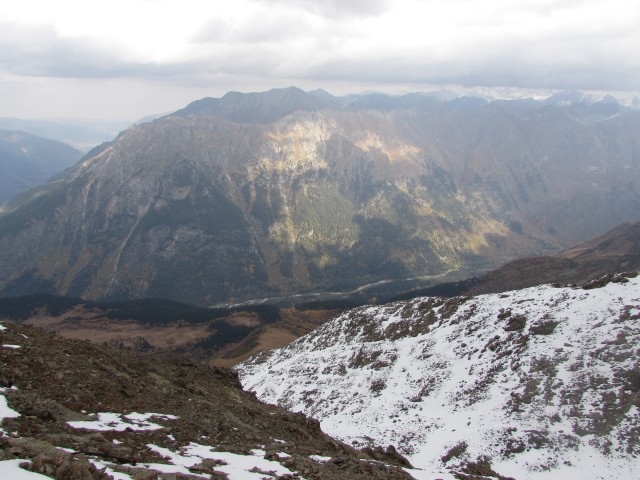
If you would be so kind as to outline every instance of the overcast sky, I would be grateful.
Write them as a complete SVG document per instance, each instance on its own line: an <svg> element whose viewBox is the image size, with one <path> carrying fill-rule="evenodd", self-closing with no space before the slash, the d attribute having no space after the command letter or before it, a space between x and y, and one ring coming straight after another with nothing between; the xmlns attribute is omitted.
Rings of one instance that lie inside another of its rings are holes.
<svg viewBox="0 0 640 480"><path fill-rule="evenodd" d="M510 87L545 90L570 89L633 92L640 90L640 0L226 0L0 0L0 117L39 118L62 118L66 117L135 120L148 114L172 111L204 96L220 96L229 91L257 91L293 85L309 90L321 87L335 94L373 90L395 93L434 89L441 85L471 87Z"/></svg>

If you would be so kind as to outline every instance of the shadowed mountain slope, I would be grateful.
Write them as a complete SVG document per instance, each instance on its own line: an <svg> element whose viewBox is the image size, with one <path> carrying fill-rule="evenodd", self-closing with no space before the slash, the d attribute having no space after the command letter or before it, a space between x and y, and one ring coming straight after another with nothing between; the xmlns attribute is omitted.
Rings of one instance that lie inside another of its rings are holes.
<svg viewBox="0 0 640 480"><path fill-rule="evenodd" d="M555 256L532 257L515 260L479 278L467 292L473 294L505 291L545 283L579 284L611 272L640 270L640 222L628 222L618 226L604 234L563 251Z"/></svg>

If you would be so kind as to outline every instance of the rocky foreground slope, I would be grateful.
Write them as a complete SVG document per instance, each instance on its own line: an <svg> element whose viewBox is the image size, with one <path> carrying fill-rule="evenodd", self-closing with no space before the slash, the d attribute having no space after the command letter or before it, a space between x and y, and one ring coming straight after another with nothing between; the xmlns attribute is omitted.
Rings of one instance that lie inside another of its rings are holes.
<svg viewBox="0 0 640 480"><path fill-rule="evenodd" d="M317 422L275 406L264 404L241 389L235 374L229 370L212 368L182 360L146 356L123 349L110 349L86 342L67 340L36 328L4 322L0 330L0 479L45 479L39 473L61 480L147 480L228 479L232 480L291 479L409 479L409 475L399 466L407 464L396 452L379 449L362 452L335 441L321 432Z"/></svg>
<svg viewBox="0 0 640 480"><path fill-rule="evenodd" d="M238 367L243 386L257 393L259 398L317 418L325 431L357 447L375 443L393 444L423 471L415 477L429 479L505 478L528 479L637 479L640 463L640 278L635 274L609 275L579 288L546 285L503 293L446 299L433 297L351 310L281 350L259 354Z"/></svg>

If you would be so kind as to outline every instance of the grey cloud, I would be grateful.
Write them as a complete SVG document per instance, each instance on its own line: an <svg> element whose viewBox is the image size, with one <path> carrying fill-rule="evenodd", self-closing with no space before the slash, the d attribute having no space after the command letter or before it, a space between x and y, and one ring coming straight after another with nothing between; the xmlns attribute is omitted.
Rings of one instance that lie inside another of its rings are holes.
<svg viewBox="0 0 640 480"><path fill-rule="evenodd" d="M231 20L226 20L220 17L210 19L193 37L195 43L237 44L242 43L288 43L307 41L321 42L325 38L339 37L346 38L353 36L353 27L349 19L377 14L383 11L388 3L386 0L341 2L336 0L327 2L280 0L256 0L260 4L286 8L277 8L252 14L250 9L245 16ZM319 23L310 23L309 12L326 17L327 21Z"/></svg>
<svg viewBox="0 0 640 480"><path fill-rule="evenodd" d="M297 82L383 84L420 83L437 84L442 83L469 86L515 86L531 88L554 88L618 90L636 90L640 84L640 59L636 52L640 39L640 32L559 33L532 41L528 39L508 38L462 42L446 56L434 56L430 45L392 48L391 42L384 52L348 48L350 39L349 22L324 22L314 30L305 21L305 16L294 9L285 13L279 11L261 18L246 18L236 25L229 25L221 19L213 19L197 34L194 54L179 61L163 63L127 60L127 52L84 38L60 38L53 29L26 29L0 24L0 71L23 75L80 78L133 78L184 85L203 85L211 78L232 77L263 78L265 83L283 81L288 84ZM384 7L384 2L374 2L374 10L366 6L370 2L350 2L348 8L355 12L368 12ZM290 0L274 0L278 4L285 4Z"/></svg>
<svg viewBox="0 0 640 480"><path fill-rule="evenodd" d="M400 55L357 59L352 58L332 59L315 66L307 72L307 78L324 82L349 80L353 82L369 83L456 84L464 86L513 87L547 89L624 90L637 90L640 80L640 64L636 61L632 63L610 61L604 53L594 58L581 61L554 61L548 58L529 57L515 52L495 52L481 59L467 58L453 58L442 60L413 58Z"/></svg>
<svg viewBox="0 0 640 480"><path fill-rule="evenodd" d="M27 30L0 24L0 71L17 75L37 77L92 79L135 78L186 84L192 83L197 84L202 83L204 78L211 75L243 75L272 76L283 58L282 52L276 46L237 42L231 42L227 44L204 46L201 57L197 62L187 59L183 61L164 63L125 60L127 52L83 38L60 38L53 29L40 29Z"/></svg>
<svg viewBox="0 0 640 480"><path fill-rule="evenodd" d="M130 69L119 58L119 52L115 52L103 45L84 39L72 39L60 38L53 29L36 29L26 30L22 28L18 29L10 25L0 25L3 34L0 38L0 64L5 72L33 76L72 77L99 77L107 75L120 75L130 73Z"/></svg>
<svg viewBox="0 0 640 480"><path fill-rule="evenodd" d="M389 83L459 84L465 86L517 86L525 88L539 88L601 90L637 90L640 83L640 59L635 52L640 44L640 32L613 32L581 33L561 32L554 35L535 39L506 37L483 40L470 40L451 49L446 55L434 53L429 46L417 46L409 53L399 48L382 53L374 51L362 53L358 58L338 52L306 70L307 78L325 81L337 81L348 80L356 82Z"/></svg>
<svg viewBox="0 0 640 480"><path fill-rule="evenodd" d="M200 43L211 43L227 41L232 37L233 32L228 23L221 18L212 18L206 22L206 23L193 37L193 41Z"/></svg>
<svg viewBox="0 0 640 480"><path fill-rule="evenodd" d="M312 13L327 17L365 17L379 15L389 8L394 3L390 0L324 0L320 1L316 0L257 0L260 2L275 5L283 5L294 8L301 8Z"/></svg>
<svg viewBox="0 0 640 480"><path fill-rule="evenodd" d="M0 37L0 70L17 75L38 77L71 78L160 78L181 75L200 69L200 65L188 62L168 64L159 64L152 62L134 62L125 60L126 52L88 38L62 38L51 28L26 29L0 23L0 29L3 33Z"/></svg>

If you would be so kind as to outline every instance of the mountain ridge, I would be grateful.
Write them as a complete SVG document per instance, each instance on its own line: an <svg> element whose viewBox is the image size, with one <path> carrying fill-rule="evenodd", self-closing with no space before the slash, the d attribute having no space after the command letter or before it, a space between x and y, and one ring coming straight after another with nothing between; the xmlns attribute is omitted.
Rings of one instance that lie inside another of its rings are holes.
<svg viewBox="0 0 640 480"><path fill-rule="evenodd" d="M580 122L564 108L535 103L439 102L430 99L387 110L327 108L310 111L298 108L273 122L236 122L211 113L173 115L133 127L83 159L65 179L37 191L0 217L0 264L5 272L0 287L4 296L40 292L107 300L154 296L204 305L315 291L356 288L365 283L440 274L465 268L478 271L524 255L555 251L625 221L637 219L640 208L640 160L635 132L640 125L640 113L628 109L613 119ZM263 108L280 117L273 99L289 95L324 104L328 101L295 88L249 96L229 94L227 115L241 115L256 98L256 121ZM285 113L298 103L284 104Z"/></svg>
<svg viewBox="0 0 640 480"><path fill-rule="evenodd" d="M337 106L337 102L330 94L320 95L305 92L294 86L286 88L274 89L265 92L251 93L229 92L220 98L213 98L209 97L194 101L184 108L173 113L170 115L183 116L193 115L202 116L216 116L240 123L269 123L278 120L299 110L306 111L314 111Z"/></svg>

